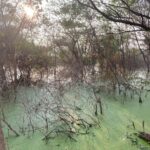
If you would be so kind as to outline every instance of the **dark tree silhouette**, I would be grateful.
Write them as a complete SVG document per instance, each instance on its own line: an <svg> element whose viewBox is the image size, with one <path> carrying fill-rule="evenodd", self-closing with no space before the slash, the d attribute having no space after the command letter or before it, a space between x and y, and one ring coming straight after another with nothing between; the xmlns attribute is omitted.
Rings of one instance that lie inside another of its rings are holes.
<svg viewBox="0 0 150 150"><path fill-rule="evenodd" d="M134 1L124 0L111 2L111 1L105 3L103 0L98 1L96 0L86 0L88 1L82 0L76 0L78 3L95 11L107 19L111 21L133 26L138 27L142 30L146 31L150 31L150 12L149 14L150 6L150 1L148 0L144 0L142 1L138 0Z"/></svg>

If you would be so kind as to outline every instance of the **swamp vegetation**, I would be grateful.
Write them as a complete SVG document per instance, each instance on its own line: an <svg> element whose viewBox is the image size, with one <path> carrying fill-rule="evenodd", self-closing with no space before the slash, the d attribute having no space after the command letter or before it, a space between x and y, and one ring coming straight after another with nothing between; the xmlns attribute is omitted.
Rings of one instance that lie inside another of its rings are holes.
<svg viewBox="0 0 150 150"><path fill-rule="evenodd" d="M63 1L59 0L25 0L21 2L16 0L1 0L0 3L0 150L106 150L150 150L150 144L150 75L150 4L149 0L110 0L106 1L100 0L67 0Z"/></svg>

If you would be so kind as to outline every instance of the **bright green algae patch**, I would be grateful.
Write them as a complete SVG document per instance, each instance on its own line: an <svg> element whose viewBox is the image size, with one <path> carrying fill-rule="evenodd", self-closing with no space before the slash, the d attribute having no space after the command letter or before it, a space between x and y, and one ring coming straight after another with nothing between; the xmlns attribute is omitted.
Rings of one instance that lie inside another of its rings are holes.
<svg viewBox="0 0 150 150"><path fill-rule="evenodd" d="M130 134L138 131L142 131L142 121L145 120L145 129L148 133L150 130L150 96L148 95L144 100L143 104L138 104L138 97L133 100L127 98L124 104L122 102L122 97L118 96L119 97L109 96L103 96L103 100L104 114L100 119L100 127L94 127L91 129L89 134L76 137L77 142L72 141L66 137L60 136L56 138L51 140L46 144L42 139L43 135L38 132L33 135L29 137L25 136L15 137L11 136L7 137L7 131L5 128L5 133L9 149L10 150L113 150L111 149L118 150L135 150L142 149L142 146L147 147L145 150L149 150L149 145L142 140L138 139L138 146L133 144L126 136ZM17 104L15 105L11 105L7 106L8 110L7 115L9 121L15 126L17 122L17 113L22 113L20 107L19 109ZM134 132L132 125L132 121L134 121L136 129ZM73 97L73 96L69 93L69 96Z"/></svg>

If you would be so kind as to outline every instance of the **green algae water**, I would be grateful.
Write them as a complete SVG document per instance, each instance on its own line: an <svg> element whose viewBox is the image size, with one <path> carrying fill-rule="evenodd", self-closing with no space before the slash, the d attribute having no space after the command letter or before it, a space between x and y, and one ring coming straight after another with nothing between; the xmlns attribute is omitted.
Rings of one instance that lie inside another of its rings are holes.
<svg viewBox="0 0 150 150"><path fill-rule="evenodd" d="M59 136L54 139L50 139L47 144L42 140L43 136L41 132L36 132L30 136L22 135L18 137L14 137L12 133L8 133L8 130L5 126L4 131L7 143L8 150L114 150L150 150L149 145L135 136L134 133L139 131L143 131L142 124L143 120L145 123L145 131L150 133L150 96L148 93L146 97L143 94L143 103L141 104L138 103L138 98L135 97L134 99L126 98L124 101L122 97L123 96L107 95L102 94L102 98L104 111L104 115L99 117L100 123L100 127L97 126L90 129L89 134L85 135L80 135L76 137L76 141L73 141L64 136ZM7 119L15 129L19 130L19 124L21 124L21 120L23 115L23 109L19 103L19 101L22 101L24 96L28 96L36 99L36 94L32 89L28 89L22 88L20 93L18 95L16 104L13 103L5 106L6 110ZM66 96L68 101L72 102L74 99L76 102L80 102L79 106L83 108L87 106L86 105L84 99L87 99L90 92L85 89L80 88L76 97L75 90L70 91ZM133 129L132 122L134 122L135 126L135 130ZM132 141L136 139L136 143ZM89 111L89 108L86 110Z"/></svg>

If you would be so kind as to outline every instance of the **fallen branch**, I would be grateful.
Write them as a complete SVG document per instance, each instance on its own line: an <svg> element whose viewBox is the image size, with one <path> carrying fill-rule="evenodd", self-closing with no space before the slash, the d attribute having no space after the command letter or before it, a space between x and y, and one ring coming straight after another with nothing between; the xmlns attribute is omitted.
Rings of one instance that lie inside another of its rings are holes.
<svg viewBox="0 0 150 150"><path fill-rule="evenodd" d="M2 122L3 120L4 124L6 124L6 125L16 136L17 138L19 135L19 133L15 130L14 130L10 124L6 121L5 116L3 110L2 111Z"/></svg>
<svg viewBox="0 0 150 150"><path fill-rule="evenodd" d="M139 132L138 137L149 143L150 143L150 134L148 133L143 132Z"/></svg>

